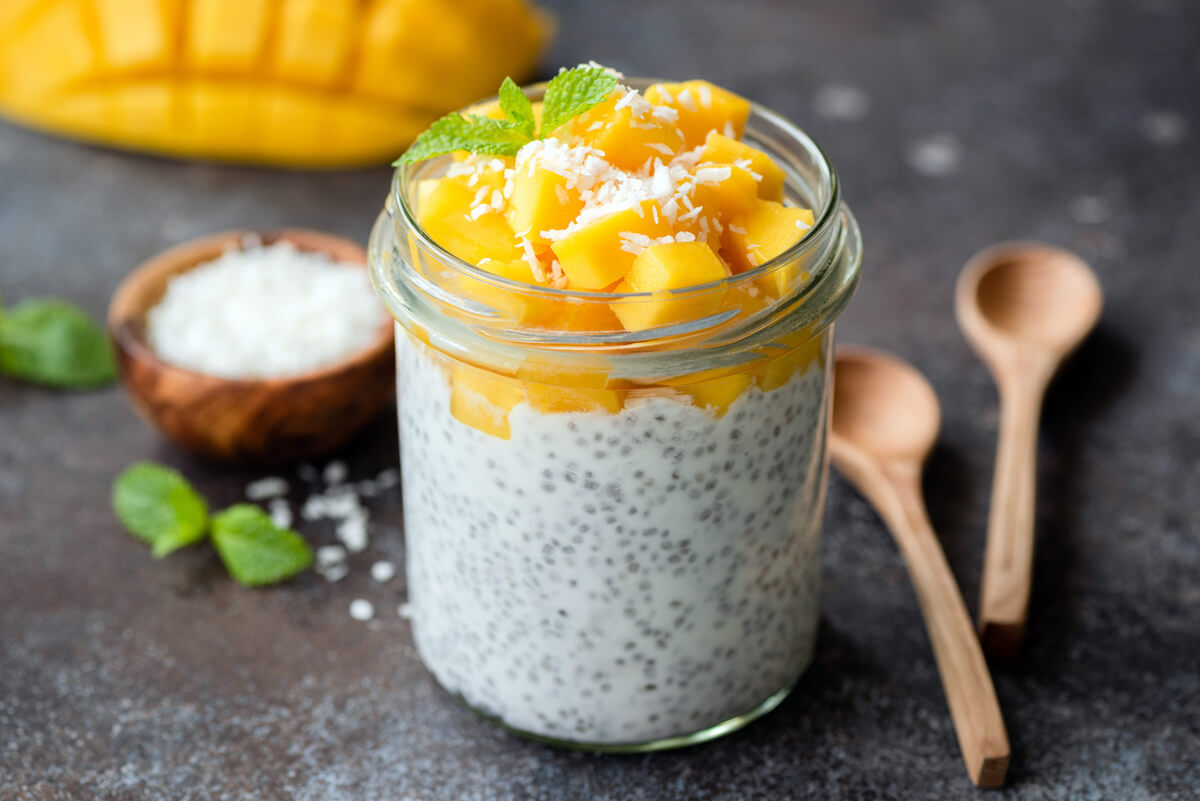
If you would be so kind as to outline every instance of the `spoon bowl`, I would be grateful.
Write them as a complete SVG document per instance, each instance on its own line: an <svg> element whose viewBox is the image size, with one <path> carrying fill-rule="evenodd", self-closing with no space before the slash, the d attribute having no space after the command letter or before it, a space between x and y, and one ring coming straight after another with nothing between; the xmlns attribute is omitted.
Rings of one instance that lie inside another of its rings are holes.
<svg viewBox="0 0 1200 801"><path fill-rule="evenodd" d="M1074 349L1097 322L1102 305L1102 292L1095 274L1077 255L1062 249L1037 243L1007 243L988 248L975 256L964 269L958 283L956 308L963 330L977 350L995 351L1035 348L1041 351L1064 355Z"/></svg>
<svg viewBox="0 0 1200 801"><path fill-rule="evenodd" d="M841 347L838 351L835 367L832 431L835 438L846 445L887 460L906 458L922 463L935 443L940 426L940 409L933 389L921 374L910 366L885 354L860 348Z"/></svg>

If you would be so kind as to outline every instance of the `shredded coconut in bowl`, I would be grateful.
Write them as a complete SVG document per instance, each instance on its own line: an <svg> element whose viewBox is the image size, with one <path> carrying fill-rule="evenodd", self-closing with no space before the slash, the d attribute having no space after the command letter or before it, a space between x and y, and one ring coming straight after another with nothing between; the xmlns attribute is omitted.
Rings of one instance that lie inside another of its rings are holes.
<svg viewBox="0 0 1200 801"><path fill-rule="evenodd" d="M292 375L331 366L371 344L386 315L375 296L366 271L359 266L335 262L325 254L301 251L286 241L264 246L249 241L246 248L230 251L171 279L162 300L147 315L147 342L160 358L176 366L214 376L237 379L271 378Z"/></svg>

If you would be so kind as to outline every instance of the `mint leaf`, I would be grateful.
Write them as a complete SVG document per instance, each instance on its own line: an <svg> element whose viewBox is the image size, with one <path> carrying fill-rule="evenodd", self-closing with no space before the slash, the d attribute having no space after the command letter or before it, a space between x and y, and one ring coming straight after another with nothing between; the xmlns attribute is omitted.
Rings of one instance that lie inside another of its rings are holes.
<svg viewBox="0 0 1200 801"><path fill-rule="evenodd" d="M257 506L243 503L235 505L218 514L212 521L212 539L219 556L234 579L246 586L258 586L277 583L298 573L311 565L313 558L310 548L301 536L290 530L277 528L266 513Z"/></svg>
<svg viewBox="0 0 1200 801"><path fill-rule="evenodd" d="M126 528L135 536L150 544L155 557L160 558L182 547L196 543L204 538L208 520L208 506L180 473L164 466L148 462L140 462L133 465L120 474L114 483L112 501L115 513Z"/></svg>
<svg viewBox="0 0 1200 801"><path fill-rule="evenodd" d="M584 66L561 72L549 81L545 93L540 138L544 138L571 119L587 111L606 100L617 86L617 78L602 68Z"/></svg>
<svg viewBox="0 0 1200 801"><path fill-rule="evenodd" d="M64 301L53 299L28 300L12 308L0 319L0 372L16 378L57 388L76 389L93 387L111 382L116 377L116 367L112 352L104 332L80 309Z"/></svg>
<svg viewBox="0 0 1200 801"><path fill-rule="evenodd" d="M530 139L534 138L536 131L536 122L531 101L510 77L506 77L499 90L498 97L500 107L510 122Z"/></svg>
<svg viewBox="0 0 1200 801"><path fill-rule="evenodd" d="M469 118L453 113L439 119L420 135L409 149L393 166L411 163L457 151L506 156L513 155L532 138L511 121L494 119L473 115Z"/></svg>

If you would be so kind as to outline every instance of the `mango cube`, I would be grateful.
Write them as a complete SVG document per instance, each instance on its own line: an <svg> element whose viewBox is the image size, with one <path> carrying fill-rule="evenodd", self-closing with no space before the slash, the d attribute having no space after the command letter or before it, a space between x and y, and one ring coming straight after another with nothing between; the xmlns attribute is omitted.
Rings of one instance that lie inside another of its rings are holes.
<svg viewBox="0 0 1200 801"><path fill-rule="evenodd" d="M652 85L645 92L645 99L654 105L663 105L676 109L679 114L677 125L683 133L687 147L691 148L703 144L710 131L725 133L727 124L735 139L741 137L750 112L750 103L740 96L702 80L693 80L680 83L661 83Z"/></svg>
<svg viewBox="0 0 1200 801"><path fill-rule="evenodd" d="M671 233L670 227L655 201L647 200L635 207L614 213L582 226L555 242L551 247L573 289L590 290L601 290L622 279L632 266L635 256L624 244L629 240L628 235L648 237L654 239Z"/></svg>
<svg viewBox="0 0 1200 801"><path fill-rule="evenodd" d="M544 323L545 328L574 332L589 333L621 331L623 327L608 303L565 299L551 302L551 308Z"/></svg>
<svg viewBox="0 0 1200 801"><path fill-rule="evenodd" d="M725 167L730 171L728 176L715 181L709 180L697 181L693 196L693 202L705 209L706 216L719 216L726 219L750 212L758 198L759 182L749 170L736 165L701 163L694 172L702 179L710 175L723 173Z"/></svg>
<svg viewBox="0 0 1200 801"><path fill-rule="evenodd" d="M701 381L682 387L694 400L695 404L701 408L712 410L718 417L723 416L736 399L752 385L754 377L750 372L741 371Z"/></svg>
<svg viewBox="0 0 1200 801"><path fill-rule="evenodd" d="M568 178L532 163L516 172L507 214L508 221L513 230L524 235L532 242L543 244L547 241L542 236L541 231L565 228L576 218L584 205L577 192L566 188Z"/></svg>
<svg viewBox="0 0 1200 801"><path fill-rule="evenodd" d="M568 123L570 132L579 137L584 144L602 151L610 164L629 171L637 171L648 161L657 158L667 162L685 146L684 138L675 124L661 120L648 113L637 119L631 106L627 105L617 108L620 99L614 98L602 103Z"/></svg>
<svg viewBox="0 0 1200 801"><path fill-rule="evenodd" d="M824 366L826 335L813 336L806 330L782 337L779 343L787 349L758 368L757 372L759 385L764 392L771 391L785 385L796 373L805 371L814 361Z"/></svg>
<svg viewBox="0 0 1200 801"><path fill-rule="evenodd" d="M730 262L735 272L742 272L762 264L786 251L798 242L814 224L812 210L787 207L772 201L758 200L750 212L734 218L726 225L722 238L722 252ZM804 264L796 263L777 268L759 279L760 287L780 298L787 293L797 278L802 278Z"/></svg>
<svg viewBox="0 0 1200 801"><path fill-rule="evenodd" d="M508 417L509 412L526 398L523 384L510 378L479 368L464 364L455 364L451 371L451 413L457 420L482 432L503 439L510 439L511 433Z"/></svg>
<svg viewBox="0 0 1200 801"><path fill-rule="evenodd" d="M715 132L708 133L701 155L701 162L713 162L733 165L740 163L760 177L758 184L758 196L764 200L782 201L786 174L766 153L758 149Z"/></svg>
<svg viewBox="0 0 1200 801"><path fill-rule="evenodd" d="M673 242L648 246L636 257L627 276L617 287L617 292L647 292L662 296L649 299L628 299L613 303L613 311L627 330L638 331L707 316L719 310L725 288L708 290L691 297L672 297L667 291L719 281L727 276L725 265L713 250L704 242Z"/></svg>
<svg viewBox="0 0 1200 801"><path fill-rule="evenodd" d="M513 230L503 215L490 209L477 216L473 210L481 188L488 194L499 189L500 184L487 184L481 179L475 187L470 185L466 175L443 178L422 202L418 220L420 225L433 240L454 255L472 264L477 264L486 258L504 262L519 259L522 255ZM502 174L497 171L492 175L500 175L499 182L503 181Z"/></svg>
<svg viewBox="0 0 1200 801"><path fill-rule="evenodd" d="M616 414L622 407L622 398L616 390L565 386L537 383L526 384L526 391L529 402L534 409L547 413L603 411Z"/></svg>
<svg viewBox="0 0 1200 801"><path fill-rule="evenodd" d="M456 276L460 289L464 295L503 314L517 324L527 325L536 322L547 314L547 306L532 294L504 287L479 279L460 274ZM478 264L481 269L503 278L532 285L537 283L530 264L523 258L501 261L486 258Z"/></svg>

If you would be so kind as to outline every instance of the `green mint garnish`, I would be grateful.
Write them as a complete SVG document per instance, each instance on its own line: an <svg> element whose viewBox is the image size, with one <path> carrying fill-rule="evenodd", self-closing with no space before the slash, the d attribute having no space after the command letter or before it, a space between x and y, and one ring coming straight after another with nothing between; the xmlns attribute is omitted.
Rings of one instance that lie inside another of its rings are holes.
<svg viewBox="0 0 1200 801"><path fill-rule="evenodd" d="M107 384L116 378L116 367L112 352L104 332L81 310L67 302L55 299L35 299L18 304L0 316L0 373L26 381L64 389L81 389Z"/></svg>
<svg viewBox="0 0 1200 801"><path fill-rule="evenodd" d="M212 521L212 533L213 543L222 561L233 578L245 586L259 586L277 583L296 574L310 566L313 560L311 549L302 537L293 531L276 527L268 515L258 507L250 504L237 504L218 514Z"/></svg>
<svg viewBox="0 0 1200 801"><path fill-rule="evenodd" d="M204 539L208 524L208 509L205 502L180 473L164 466L142 461L133 465L120 474L114 483L112 501L117 516L131 533L151 545L154 557L160 558L182 547L197 543Z"/></svg>
<svg viewBox="0 0 1200 801"><path fill-rule="evenodd" d="M230 575L244 586L259 586L276 583L293 576L311 565L314 556L306 541L294 531L278 528L263 510L251 504L236 504L210 519L206 502L178 471L150 462L139 462L126 469L113 484L113 505L117 516L131 533L151 545L154 556L160 558L180 548L202 542L210 532L214 546Z"/></svg>
<svg viewBox="0 0 1200 801"><path fill-rule="evenodd" d="M474 115L466 117L455 112L440 118L418 137L409 149L393 166L400 166L457 151L504 156L515 155L520 148L536 138L545 138L571 119L602 103L617 86L617 78L601 67L583 66L561 72L548 83L544 96L541 130L537 131L531 102L510 78L506 78L499 90L499 105L506 118L501 120Z"/></svg>
<svg viewBox="0 0 1200 801"><path fill-rule="evenodd" d="M553 132L571 119L602 103L617 86L617 78L606 70L595 67L581 67L561 72L549 81L545 92L541 128L541 138Z"/></svg>
<svg viewBox="0 0 1200 801"><path fill-rule="evenodd" d="M498 95L499 106L505 115L513 124L515 128L531 139L536 135L536 122L531 101L514 81L510 78L506 77L499 90Z"/></svg>

